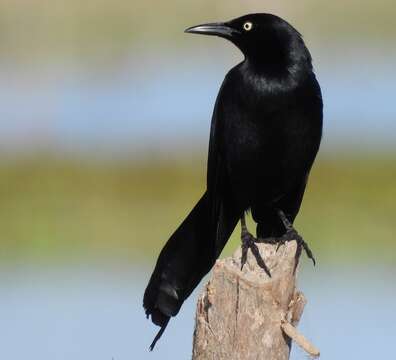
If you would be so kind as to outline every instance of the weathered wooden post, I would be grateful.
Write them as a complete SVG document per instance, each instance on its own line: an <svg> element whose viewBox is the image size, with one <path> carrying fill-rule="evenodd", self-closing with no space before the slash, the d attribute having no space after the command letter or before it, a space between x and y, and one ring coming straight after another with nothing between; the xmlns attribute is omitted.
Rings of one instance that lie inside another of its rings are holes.
<svg viewBox="0 0 396 360"><path fill-rule="evenodd" d="M319 356L319 351L304 338L295 328L302 314L306 301L304 295L296 289L296 270L295 272L297 245L294 240L281 245L277 252L277 245L267 244L257 244L261 254L271 272L271 278L258 266L256 260L250 251L244 269L240 270L241 249L237 250L233 256L216 262L211 278L200 297L197 305L195 329L193 343L193 360L246 360L253 359L276 360L289 360L292 339L313 357Z"/></svg>

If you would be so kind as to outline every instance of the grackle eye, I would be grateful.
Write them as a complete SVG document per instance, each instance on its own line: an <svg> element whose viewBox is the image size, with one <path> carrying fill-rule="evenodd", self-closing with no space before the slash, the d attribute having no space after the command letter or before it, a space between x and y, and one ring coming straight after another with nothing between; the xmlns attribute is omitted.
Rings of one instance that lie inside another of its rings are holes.
<svg viewBox="0 0 396 360"><path fill-rule="evenodd" d="M243 25L243 29L246 31L250 31L251 30L253 26L252 22L245 22Z"/></svg>

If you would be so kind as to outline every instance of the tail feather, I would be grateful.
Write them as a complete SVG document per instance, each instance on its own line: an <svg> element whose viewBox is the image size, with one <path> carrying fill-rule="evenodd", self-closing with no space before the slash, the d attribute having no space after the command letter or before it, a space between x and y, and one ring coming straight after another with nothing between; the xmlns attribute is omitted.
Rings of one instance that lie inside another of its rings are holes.
<svg viewBox="0 0 396 360"><path fill-rule="evenodd" d="M239 213L230 211L230 207L224 207L219 217L219 225L216 232L211 229L209 216L210 208L206 192L187 217L170 238L162 250L157 261L156 265L145 292L143 302L147 317L151 316L151 321L162 328L153 341L152 349L167 326L170 317L177 315L183 303L211 268L239 220Z"/></svg>
<svg viewBox="0 0 396 360"><path fill-rule="evenodd" d="M151 352L154 348L157 342L160 338L165 330L168 324L170 318L168 317L164 323L161 327L157 334L153 340L149 348L149 349Z"/></svg>

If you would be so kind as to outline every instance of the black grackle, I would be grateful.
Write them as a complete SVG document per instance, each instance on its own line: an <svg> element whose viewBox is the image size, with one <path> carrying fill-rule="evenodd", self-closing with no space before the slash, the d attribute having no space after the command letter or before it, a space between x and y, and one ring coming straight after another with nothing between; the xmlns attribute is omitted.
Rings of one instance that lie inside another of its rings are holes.
<svg viewBox="0 0 396 360"><path fill-rule="evenodd" d="M170 318L178 313L182 304L213 265L238 222L242 218L243 264L246 259L246 252L250 248L263 268L268 271L257 250L254 237L248 232L244 222L245 211L250 210L257 225L257 237L276 239L280 242L295 238L312 258L310 250L294 229L292 224L299 210L310 170L320 145L322 130L322 102L321 91L312 68L311 56L300 35L290 24L276 16L268 14L251 14L227 22L206 24L188 28L185 32L219 36L230 41L240 49L245 59L229 71L225 78L218 95L212 119L209 147L207 174L207 190L190 213L170 238L162 250L144 295L144 307L148 318L151 314L151 320L162 328L151 346L151 350L164 330Z"/></svg>

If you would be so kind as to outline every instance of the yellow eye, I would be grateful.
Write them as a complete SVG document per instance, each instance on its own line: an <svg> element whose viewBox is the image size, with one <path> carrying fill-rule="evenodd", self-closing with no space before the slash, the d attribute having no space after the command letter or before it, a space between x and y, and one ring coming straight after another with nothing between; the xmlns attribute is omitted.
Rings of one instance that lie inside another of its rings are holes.
<svg viewBox="0 0 396 360"><path fill-rule="evenodd" d="M245 31L249 31L251 30L253 26L252 22L245 22L243 25L243 27Z"/></svg>

